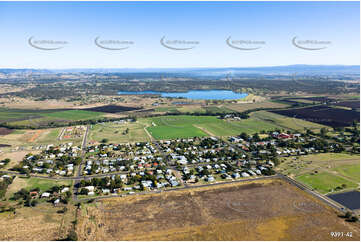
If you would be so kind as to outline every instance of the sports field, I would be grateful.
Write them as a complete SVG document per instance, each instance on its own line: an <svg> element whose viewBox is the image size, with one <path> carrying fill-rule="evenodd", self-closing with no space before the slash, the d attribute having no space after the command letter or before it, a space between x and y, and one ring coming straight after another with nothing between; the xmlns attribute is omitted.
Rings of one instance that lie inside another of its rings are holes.
<svg viewBox="0 0 361 242"><path fill-rule="evenodd" d="M214 116L195 116L178 115L174 116L166 116L151 118L149 122L154 123L154 125L147 128L150 134L156 139L168 139L192 137L198 136L198 137L210 135L217 136L226 136L237 135L244 132L251 134L264 130L273 130L279 127L278 126L259 120L249 119L238 121L228 121L220 119Z"/></svg>
<svg viewBox="0 0 361 242"><path fill-rule="evenodd" d="M323 194L331 192L337 191L337 187L343 188L344 189L357 188L358 184L355 183L340 176L335 175L331 173L325 172L314 174L316 173L310 173L302 175L297 177L297 180L309 186Z"/></svg>

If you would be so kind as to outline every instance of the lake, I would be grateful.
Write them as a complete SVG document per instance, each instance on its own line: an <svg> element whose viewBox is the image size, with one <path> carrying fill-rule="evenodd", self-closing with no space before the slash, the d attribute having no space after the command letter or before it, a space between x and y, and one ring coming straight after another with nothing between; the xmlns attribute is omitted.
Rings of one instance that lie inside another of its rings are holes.
<svg viewBox="0 0 361 242"><path fill-rule="evenodd" d="M232 91L226 90L190 90L192 91L184 92L166 92L146 91L134 92L122 91L118 92L118 94L123 95L137 95L152 94L159 95L162 97L183 98L191 99L196 100L222 100L241 99L246 97L249 95L246 93L236 93Z"/></svg>
<svg viewBox="0 0 361 242"><path fill-rule="evenodd" d="M356 209L360 209L360 192L358 191L350 191L352 192L347 192L329 195L326 197L328 197L346 207L352 210Z"/></svg>

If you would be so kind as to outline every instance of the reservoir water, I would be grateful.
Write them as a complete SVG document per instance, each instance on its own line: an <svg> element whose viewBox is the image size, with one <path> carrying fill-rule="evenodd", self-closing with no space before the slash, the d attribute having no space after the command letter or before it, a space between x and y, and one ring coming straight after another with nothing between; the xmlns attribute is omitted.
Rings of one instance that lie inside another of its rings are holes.
<svg viewBox="0 0 361 242"><path fill-rule="evenodd" d="M246 93L238 93L228 90L190 90L192 91L184 92L164 92L148 91L132 92L126 91L122 91L118 92L118 94L123 95L133 95L154 94L159 95L162 97L183 98L191 99L196 100L222 100L241 99L246 97L249 95Z"/></svg>

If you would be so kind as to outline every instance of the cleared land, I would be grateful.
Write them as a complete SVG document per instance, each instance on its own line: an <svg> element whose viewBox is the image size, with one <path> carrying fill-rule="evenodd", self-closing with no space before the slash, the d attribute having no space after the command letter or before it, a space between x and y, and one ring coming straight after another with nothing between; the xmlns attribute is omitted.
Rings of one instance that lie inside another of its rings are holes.
<svg viewBox="0 0 361 242"><path fill-rule="evenodd" d="M297 157L298 158L290 157L286 158L277 169L281 172L292 177L294 177L301 182L317 190L322 193L327 193L358 188L360 183L360 155L352 155L341 153L323 153ZM343 184L347 185L342 188ZM336 189L338 187L342 187L341 188Z"/></svg>
<svg viewBox="0 0 361 242"><path fill-rule="evenodd" d="M293 117L321 124L326 125L333 127L342 127L349 126L355 121L360 121L360 113L356 111L352 110L348 110L341 108L335 108L324 105L320 105L318 106L314 106L302 108L297 108L272 111L272 112L290 117Z"/></svg>
<svg viewBox="0 0 361 242"><path fill-rule="evenodd" d="M139 196L131 196L123 198L106 199L93 204L84 205L78 218L77 231L80 240L359 240L359 224L345 223L343 218L338 217L335 211L297 188L281 180L275 179L270 179L251 183L226 185L181 191L167 192L158 194ZM332 238L329 231L351 231L353 237Z"/></svg>
<svg viewBox="0 0 361 242"><path fill-rule="evenodd" d="M8 158L11 160L3 169L6 170L13 167L19 163L25 156L27 154L31 152L33 154L37 154L41 152L38 150L34 151L16 151L0 153L0 160Z"/></svg>
<svg viewBox="0 0 361 242"><path fill-rule="evenodd" d="M72 221L74 221L74 206L68 206L68 211L63 214L56 213L62 208L55 207L51 204L41 203L34 208L28 207L16 208L16 214L9 212L0 213L0 240L16 240L25 241L36 240L40 241L45 240L60 240L66 237L72 226Z"/></svg>
<svg viewBox="0 0 361 242"><path fill-rule="evenodd" d="M289 106L289 105L279 103L275 102L267 101L263 101L265 102L247 103L228 104L224 105L224 107L235 111L242 112L249 110L260 108L285 108Z"/></svg>

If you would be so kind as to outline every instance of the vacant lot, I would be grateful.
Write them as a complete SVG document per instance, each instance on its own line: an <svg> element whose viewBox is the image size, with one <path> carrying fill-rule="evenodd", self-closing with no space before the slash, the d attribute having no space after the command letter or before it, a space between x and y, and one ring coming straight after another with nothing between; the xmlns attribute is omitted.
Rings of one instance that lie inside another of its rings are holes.
<svg viewBox="0 0 361 242"><path fill-rule="evenodd" d="M37 143L54 144L58 142L58 137L62 128L55 128L51 129L48 129L43 132L39 137L37 141Z"/></svg>
<svg viewBox="0 0 361 242"><path fill-rule="evenodd" d="M29 190L37 188L39 188L41 192L44 192L48 190L54 186L58 186L63 185L70 186L71 182L70 180L54 180L38 178L33 177L29 178L16 177L13 182L9 186L6 195L6 197L10 198L16 192L23 188Z"/></svg>
<svg viewBox="0 0 361 242"><path fill-rule="evenodd" d="M343 219L338 217L335 211L297 188L277 179L270 179L262 181L243 184L221 185L219 186L158 194L141 196L130 196L125 198L107 199L84 207L78 218L77 232L80 240L334 240L330 235L330 231L353 231L353 238L342 237L336 240L359 240L359 224L345 223Z"/></svg>
<svg viewBox="0 0 361 242"><path fill-rule="evenodd" d="M0 160L8 158L11 160L10 163L9 163L3 168L8 169L9 169L20 163L20 161L22 161L26 154L27 154L31 152L33 154L39 154L40 152L39 150L33 151L28 151L22 150L24 151L11 151L5 152L0 154Z"/></svg>
<svg viewBox="0 0 361 242"><path fill-rule="evenodd" d="M356 111L330 107L323 105L319 106L315 106L303 108L299 108L283 110L272 111L272 112L290 117L301 119L308 121L325 125L333 127L341 127L350 126L354 120L360 121L360 113Z"/></svg>
<svg viewBox="0 0 361 242"><path fill-rule="evenodd" d="M9 212L0 213L0 240L18 240L25 241L35 240L39 241L44 240L57 240L65 238L70 230L72 225L72 221L74 221L74 206L68 206L68 211L64 214L56 213L62 208L55 207L51 204L45 203L41 203L34 208L28 207L16 208L16 214Z"/></svg>

